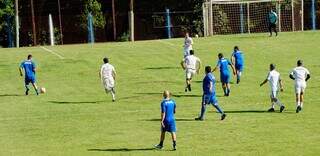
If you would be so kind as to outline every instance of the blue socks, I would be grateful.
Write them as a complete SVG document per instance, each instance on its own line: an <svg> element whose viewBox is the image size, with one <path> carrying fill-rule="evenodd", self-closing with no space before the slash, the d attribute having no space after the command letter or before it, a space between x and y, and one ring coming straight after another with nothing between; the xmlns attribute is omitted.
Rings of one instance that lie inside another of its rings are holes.
<svg viewBox="0 0 320 156"><path fill-rule="evenodd" d="M223 110L222 110L218 104L213 104L213 105L217 110L220 114L224 114Z"/></svg>

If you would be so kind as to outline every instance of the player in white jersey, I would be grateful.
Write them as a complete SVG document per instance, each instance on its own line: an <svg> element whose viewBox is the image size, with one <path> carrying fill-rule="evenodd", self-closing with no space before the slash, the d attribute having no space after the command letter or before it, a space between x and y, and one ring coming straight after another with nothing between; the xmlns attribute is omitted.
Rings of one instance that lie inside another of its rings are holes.
<svg viewBox="0 0 320 156"><path fill-rule="evenodd" d="M307 69L303 67L303 62L302 60L298 60L297 63L297 68L296 66L290 74L290 78L294 80L295 80L295 84L296 102L296 113L298 113L302 110L304 97L303 95L307 86L306 83L310 78L310 73Z"/></svg>
<svg viewBox="0 0 320 156"><path fill-rule="evenodd" d="M283 91L283 85L280 77L280 73L275 70L275 66L274 64L270 64L270 73L269 71L267 78L260 84L260 88L262 86L269 81L271 90L270 98L271 100L271 108L267 111L270 112L274 112L274 105L276 104L280 106L280 112L284 112L282 111L286 108L285 107L280 101L277 97L277 95L279 91L279 87L280 87L280 91Z"/></svg>
<svg viewBox="0 0 320 156"><path fill-rule="evenodd" d="M193 39L190 37L188 31L185 35L185 39L183 47L184 47L184 58L189 55L190 55L190 50L193 50L192 46L193 44Z"/></svg>
<svg viewBox="0 0 320 156"><path fill-rule="evenodd" d="M187 90L191 91L191 80L193 76L197 73L199 73L199 71L201 67L201 62L199 58L195 56L194 55L194 51L192 50L190 50L190 55L185 57L181 62L181 65L184 70L185 70L186 74L186 83L185 92L187 92Z"/></svg>
<svg viewBox="0 0 320 156"><path fill-rule="evenodd" d="M99 74L102 82L104 86L106 93L112 92L111 93L112 97L112 101L115 102L115 84L116 72L114 67L110 64L109 63L109 59L105 57L103 60L104 64L102 66Z"/></svg>

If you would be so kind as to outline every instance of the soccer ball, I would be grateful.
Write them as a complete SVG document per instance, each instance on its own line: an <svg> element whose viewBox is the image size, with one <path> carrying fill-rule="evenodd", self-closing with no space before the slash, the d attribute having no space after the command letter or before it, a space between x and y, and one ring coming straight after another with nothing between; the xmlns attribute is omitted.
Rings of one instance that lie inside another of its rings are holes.
<svg viewBox="0 0 320 156"><path fill-rule="evenodd" d="M46 89L44 87L40 87L40 93L44 94L45 92L46 94Z"/></svg>

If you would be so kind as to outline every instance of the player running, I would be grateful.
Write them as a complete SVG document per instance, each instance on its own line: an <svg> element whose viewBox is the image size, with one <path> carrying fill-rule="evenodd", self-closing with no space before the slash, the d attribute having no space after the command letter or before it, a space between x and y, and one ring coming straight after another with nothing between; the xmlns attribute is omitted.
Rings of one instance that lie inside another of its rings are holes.
<svg viewBox="0 0 320 156"><path fill-rule="evenodd" d="M240 82L240 78L243 70L244 62L243 56L243 52L239 50L238 46L235 46L234 48L234 52L232 54L231 60L233 65L234 65L236 71L237 77L237 84L241 83Z"/></svg>
<svg viewBox="0 0 320 156"><path fill-rule="evenodd" d="M280 77L280 73L276 71L275 66L274 64L270 64L270 71L267 76L267 78L260 84L260 88L262 86L269 81L271 90L270 98L271 100L271 108L267 111L269 112L273 112L275 111L274 108L275 103L280 106L280 112L284 112L282 111L286 108L285 107L280 101L277 97L279 87L280 85L280 90L282 93L283 89L283 85Z"/></svg>
<svg viewBox="0 0 320 156"><path fill-rule="evenodd" d="M36 66L32 59L32 55L30 53L27 57L27 60L23 61L20 65L19 72L20 70L20 76L23 76L23 71L22 73L23 69L25 73L25 87L26 89L25 94L28 95L30 90L28 86L31 83L34 88L37 95L39 95L38 90L36 83L36 79L35 74L36 70Z"/></svg>
<svg viewBox="0 0 320 156"><path fill-rule="evenodd" d="M188 32L186 32L185 35L185 39L183 47L184 47L184 58L189 55L190 55L190 50L193 50L192 46L193 44L193 39L190 37Z"/></svg>
<svg viewBox="0 0 320 156"><path fill-rule="evenodd" d="M204 77L203 82L203 94L202 99L201 112L199 117L198 117L194 119L197 120L203 121L204 119L204 115L206 110L206 106L210 104L212 104L217 110L221 115L221 120L224 120L226 116L226 115L220 107L216 98L215 87L215 83L216 81L214 76L211 71L211 67L210 66L206 66L205 69L206 76Z"/></svg>
<svg viewBox="0 0 320 156"><path fill-rule="evenodd" d="M307 86L306 82L311 78L309 70L304 67L303 66L303 62L302 60L298 60L297 63L297 68L296 66L290 74L290 78L294 80L295 82L296 103L297 108L296 109L296 113L298 113L302 110L303 106L304 96L303 97L306 88Z"/></svg>
<svg viewBox="0 0 320 156"><path fill-rule="evenodd" d="M222 53L219 53L218 56L219 59L217 64L215 68L214 67L213 72L219 68L220 70L220 80L222 84L222 87L224 92L224 96L229 96L230 92L230 83L229 85L230 79L230 73L228 67L228 65L231 66L231 67L233 71L233 75L235 75L235 71L234 67L230 61L224 57Z"/></svg>
<svg viewBox="0 0 320 156"><path fill-rule="evenodd" d="M194 55L194 51L192 50L190 50L190 55L185 57L181 62L182 69L183 68L186 72L186 83L185 92L189 91L187 90L191 91L191 82L192 78L196 73L199 74L199 71L201 67L201 62L199 58L195 56Z"/></svg>
<svg viewBox="0 0 320 156"><path fill-rule="evenodd" d="M278 22L278 17L276 13L271 9L269 13L268 14L268 18L269 28L270 38L272 35L272 28L276 34L277 37L278 34L276 28L277 20Z"/></svg>
<svg viewBox="0 0 320 156"><path fill-rule="evenodd" d="M173 145L173 150L176 150L176 130L175 117L174 115L176 111L176 105L175 101L170 98L170 92L168 91L164 91L163 96L164 99L163 100L161 103L161 130L160 143L154 147L161 150L163 147L163 143L165 138L165 134L166 132L170 132L172 137Z"/></svg>
<svg viewBox="0 0 320 156"><path fill-rule="evenodd" d="M115 86L116 72L114 67L112 66L114 65L109 64L109 60L106 56L103 60L104 63L101 68L99 75L104 86L106 93L112 92L111 93L112 97L112 101L115 102Z"/></svg>

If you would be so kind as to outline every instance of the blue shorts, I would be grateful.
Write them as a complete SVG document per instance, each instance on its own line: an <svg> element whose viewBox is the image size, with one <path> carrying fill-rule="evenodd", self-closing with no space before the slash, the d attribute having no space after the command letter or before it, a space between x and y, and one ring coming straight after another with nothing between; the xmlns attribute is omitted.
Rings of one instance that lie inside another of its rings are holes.
<svg viewBox="0 0 320 156"><path fill-rule="evenodd" d="M35 83L36 81L35 77L33 76L29 77L25 77L25 85L29 85L29 83Z"/></svg>
<svg viewBox="0 0 320 156"><path fill-rule="evenodd" d="M228 74L220 73L220 79L221 83L229 83L230 81L230 74Z"/></svg>
<svg viewBox="0 0 320 156"><path fill-rule="evenodd" d="M203 94L202 99L202 103L205 104L216 104L218 102L215 96L216 95L209 95Z"/></svg>
<svg viewBox="0 0 320 156"><path fill-rule="evenodd" d="M176 126L175 121L168 122L164 121L164 126L166 127L161 127L161 131L164 132L176 132Z"/></svg>
<svg viewBox="0 0 320 156"><path fill-rule="evenodd" d="M235 67L235 69L241 72L243 71L243 64L236 64Z"/></svg>

